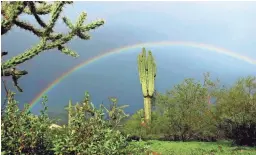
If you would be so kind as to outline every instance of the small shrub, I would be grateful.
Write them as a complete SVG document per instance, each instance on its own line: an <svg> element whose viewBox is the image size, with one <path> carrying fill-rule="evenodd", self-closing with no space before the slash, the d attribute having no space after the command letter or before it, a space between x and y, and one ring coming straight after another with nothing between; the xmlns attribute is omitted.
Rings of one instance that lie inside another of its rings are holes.
<svg viewBox="0 0 256 155"><path fill-rule="evenodd" d="M14 100L14 93L10 92L7 105L1 118L1 133L2 149L1 151L7 154L52 154L51 147L52 147L51 138L51 133L49 128L53 121L49 119L46 113L47 112L47 108L45 104L47 101L46 97L43 98L42 104L44 108L41 112L41 115L37 116L31 114L28 110L29 106L27 104L22 112L17 105L17 101Z"/></svg>
<svg viewBox="0 0 256 155"><path fill-rule="evenodd" d="M147 130L146 125L145 127L142 123L144 115L144 113L143 109L142 109L138 111L129 118L125 123L122 129L122 131L124 134L128 134L132 136L143 138L145 138L147 134Z"/></svg>

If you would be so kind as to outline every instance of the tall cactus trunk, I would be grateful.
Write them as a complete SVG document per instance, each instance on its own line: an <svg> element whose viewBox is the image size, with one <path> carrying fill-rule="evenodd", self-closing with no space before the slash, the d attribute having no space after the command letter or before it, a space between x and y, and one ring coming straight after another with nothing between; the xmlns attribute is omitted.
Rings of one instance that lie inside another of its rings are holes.
<svg viewBox="0 0 256 155"><path fill-rule="evenodd" d="M145 120L147 123L151 122L151 98L149 97L144 97L144 114Z"/></svg>

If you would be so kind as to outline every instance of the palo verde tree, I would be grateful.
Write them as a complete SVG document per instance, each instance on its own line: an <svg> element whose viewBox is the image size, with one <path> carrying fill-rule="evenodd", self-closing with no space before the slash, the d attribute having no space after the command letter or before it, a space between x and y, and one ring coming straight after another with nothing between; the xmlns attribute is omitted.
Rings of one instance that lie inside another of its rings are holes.
<svg viewBox="0 0 256 155"><path fill-rule="evenodd" d="M63 22L65 23L70 30L69 32L65 34L54 32L53 28L60 17L61 13L63 9L66 4L70 4L73 2L67 1L46 2L40 1L35 2L29 1L14 1L10 2L6 1L2 1L1 13L2 17L1 24L1 35L5 35L9 31L15 26L28 31L40 38L40 42L29 49L18 55L13 57L6 61L1 63L1 70L2 68L1 76L11 76L13 80L14 84L21 93L22 91L18 84L18 79L22 76L27 74L28 72L24 70L18 70L14 67L26 61L31 59L40 53L52 49L58 49L63 53L69 55L73 57L78 57L78 54L67 47L66 44L67 43L77 36L81 39L86 40L90 39L89 31L98 28L104 24L104 20L97 20L92 22L85 25L84 22L87 16L86 12L82 12L75 24L72 24L70 20L66 17L62 17ZM22 14L30 15L34 17L36 21L40 26L40 29L30 23L19 18ZM41 15L51 15L48 23L42 20ZM1 51L1 56L7 55L9 52Z"/></svg>
<svg viewBox="0 0 256 155"><path fill-rule="evenodd" d="M153 96L154 92L154 86L156 74L156 64L154 60L154 58L151 51L148 51L148 56L145 48L143 48L141 54L139 54L138 59L138 67L140 82L142 87L142 91L144 98L144 110L145 116L144 116L146 121L149 122L151 121L151 100Z"/></svg>
<svg viewBox="0 0 256 155"><path fill-rule="evenodd" d="M232 87L223 89L219 92L217 101L216 102L216 107L218 114L218 116L221 122L221 128L224 129L226 137L232 139L234 144L241 145L256 146L256 89L256 76L249 76L245 78L240 78Z"/></svg>
<svg viewBox="0 0 256 155"><path fill-rule="evenodd" d="M174 86L173 89L168 91L164 94L158 93L156 97L156 112L158 116L158 120L154 124L154 126L158 127L159 132L168 135L168 139L175 140L180 140L185 141L194 139L211 141L215 139L216 132L216 121L214 117L214 112L211 105L209 105L208 100L208 96L209 92L207 86L202 84L198 81L189 78L184 80L183 82L179 84Z"/></svg>

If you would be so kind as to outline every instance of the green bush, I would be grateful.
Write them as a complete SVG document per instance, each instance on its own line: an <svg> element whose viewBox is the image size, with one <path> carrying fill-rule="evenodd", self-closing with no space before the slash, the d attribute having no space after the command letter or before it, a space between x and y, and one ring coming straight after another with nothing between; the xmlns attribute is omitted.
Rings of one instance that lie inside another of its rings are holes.
<svg viewBox="0 0 256 155"><path fill-rule="evenodd" d="M147 133L147 131L146 127L142 126L142 123L141 125L144 116L144 112L142 108L141 110L139 110L131 116L130 117L125 123L122 129L122 131L126 134L132 135L133 136L137 136L141 138L142 138L146 137Z"/></svg>
<svg viewBox="0 0 256 155"><path fill-rule="evenodd" d="M170 139L175 140L182 140L184 141L192 139L203 139L209 137L213 137L216 133L216 121L214 118L214 112L212 108L208 103L208 97L209 93L207 87L198 82L196 82L192 79L185 79L182 83L177 85L171 90L166 92L166 94L162 94L158 93L156 97L156 112L159 116L158 117L158 122L154 126L162 127L161 132L169 136Z"/></svg>
<svg viewBox="0 0 256 155"><path fill-rule="evenodd" d="M96 110L92 103L89 110L94 113L89 115L85 115L84 109L85 105L81 105L77 104L76 106L71 107L70 112L72 109L72 113L70 116L70 123L59 130L59 134L55 136L53 140L54 146L54 151L58 154L87 154L110 155L115 155L131 153L135 150L127 149L128 144L126 140L126 136L122 135L120 131L117 131L110 128L108 122L103 119L104 118L103 109ZM88 108L88 106L85 107Z"/></svg>
<svg viewBox="0 0 256 155"><path fill-rule="evenodd" d="M223 128L228 139L229 138L232 139L235 144L239 145L243 145L256 146L256 89L256 77L249 77L245 78L241 78L230 88L225 88L220 91L216 105L219 118L221 120L222 130Z"/></svg>
<svg viewBox="0 0 256 155"><path fill-rule="evenodd" d="M143 140L147 140L158 139L163 135L160 133L163 133L161 129L163 128L161 127L166 125L160 123L159 120L157 113L153 111L151 115L151 118L152 120L150 124L146 124L144 121L144 113L143 109L140 109L129 118L125 121L124 125L121 130L122 132L126 134L131 135L131 139L133 137L140 138Z"/></svg>
<svg viewBox="0 0 256 155"><path fill-rule="evenodd" d="M46 113L48 108L44 104L48 101L44 96L42 104L44 108L39 116L34 115L30 113L28 109L29 107L27 104L22 112L20 109L19 110L17 103L14 99L14 94L10 92L9 96L8 103L1 118L1 134L2 150L1 150L3 154L19 154L23 153L28 154L52 154L51 147L52 149L51 134L49 128L53 121L49 119Z"/></svg>
<svg viewBox="0 0 256 155"><path fill-rule="evenodd" d="M44 103L48 100L45 97L43 102L44 108L39 116L31 114L28 109L28 105L26 105L25 110L21 111L18 107L17 104L12 95L9 99L1 121L2 131L2 154L60 154L64 155L75 154L85 154L92 155L90 154L107 155L121 155L132 154L136 155L144 152L147 148L134 144L127 143L127 136L123 135L120 131L113 129L108 121L104 119L105 115L103 112L103 107L96 109L92 103L86 104L90 102L82 103L77 103L75 106L69 105L69 123L59 128L50 129L50 127L53 122L46 114L47 108Z"/></svg>

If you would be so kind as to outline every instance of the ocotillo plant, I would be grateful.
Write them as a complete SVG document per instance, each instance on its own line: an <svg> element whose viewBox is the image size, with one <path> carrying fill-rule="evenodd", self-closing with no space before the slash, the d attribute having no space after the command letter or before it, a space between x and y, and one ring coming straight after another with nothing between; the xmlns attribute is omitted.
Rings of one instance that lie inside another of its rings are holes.
<svg viewBox="0 0 256 155"><path fill-rule="evenodd" d="M2 17L1 24L1 35L5 34L9 31L15 26L28 31L40 38L40 42L38 44L18 55L13 57L6 61L1 63L1 70L2 68L1 76L12 76L14 84L22 93L22 89L18 85L17 80L28 72L24 71L18 71L15 67L20 64L26 61L31 59L40 53L44 51L57 48L59 50L63 53L69 55L73 57L78 57L78 54L64 45L77 36L81 39L86 40L90 39L89 31L97 28L104 24L104 20L97 20L92 22L85 25L83 24L87 16L86 12L82 12L76 23L72 24L70 20L66 17L61 18L70 30L69 32L64 34L56 32L55 33L53 29L57 21L60 17L62 11L65 4L70 4L73 2L67 1L61 1L51 2L39 1L35 2L29 1L2 1L1 13ZM24 14L34 16L35 20L41 26L39 28L26 21L20 19L19 17ZM47 23L41 19L40 15L50 15L49 23ZM9 53L2 51L1 57Z"/></svg>
<svg viewBox="0 0 256 155"><path fill-rule="evenodd" d="M144 98L144 116L146 121L149 122L151 121L151 100L153 96L154 92L154 86L156 74L156 64L155 62L151 51L148 52L148 56L145 48L143 48L141 54L139 54L138 59L138 67L140 82L142 87L142 91Z"/></svg>

